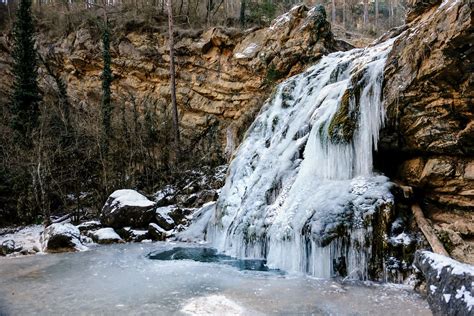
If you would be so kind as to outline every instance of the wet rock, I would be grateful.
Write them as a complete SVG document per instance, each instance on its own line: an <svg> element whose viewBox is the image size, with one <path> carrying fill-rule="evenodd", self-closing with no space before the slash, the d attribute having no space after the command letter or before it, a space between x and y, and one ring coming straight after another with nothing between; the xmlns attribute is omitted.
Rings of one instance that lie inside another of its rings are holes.
<svg viewBox="0 0 474 316"><path fill-rule="evenodd" d="M102 228L92 232L91 233L90 237L96 242L100 244L102 244L123 243L124 242L121 237L117 234L113 228L108 227L106 228Z"/></svg>
<svg viewBox="0 0 474 316"><path fill-rule="evenodd" d="M129 226L138 228L147 226L152 220L154 216L154 209L155 203L149 200L141 194L133 190L118 190L111 194L103 208L100 216L100 220L103 225L115 228L120 228Z"/></svg>
<svg viewBox="0 0 474 316"><path fill-rule="evenodd" d="M427 298L434 315L472 315L474 311L474 269L472 265L463 264L447 257L426 251L417 251L415 255L415 265L421 272L426 282Z"/></svg>
<svg viewBox="0 0 474 316"><path fill-rule="evenodd" d="M80 233L79 229L75 226L69 223L55 223L45 228L42 234L40 240L42 247L43 252L66 252L77 251L83 249L83 246L80 239Z"/></svg>

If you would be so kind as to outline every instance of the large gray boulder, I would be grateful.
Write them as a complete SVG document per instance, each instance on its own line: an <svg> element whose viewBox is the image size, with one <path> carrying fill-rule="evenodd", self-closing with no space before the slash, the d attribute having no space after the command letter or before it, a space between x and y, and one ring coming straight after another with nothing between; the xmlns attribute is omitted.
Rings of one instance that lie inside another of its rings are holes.
<svg viewBox="0 0 474 316"><path fill-rule="evenodd" d="M79 229L75 226L69 223L55 223L45 228L45 229L41 236L40 240L43 252L72 252L81 250L85 248L81 242Z"/></svg>
<svg viewBox="0 0 474 316"><path fill-rule="evenodd" d="M110 195L103 208L100 217L101 223L105 226L116 228L130 227L141 228L148 227L148 225L152 220L155 214L154 210L155 202L150 201L143 195L137 192L138 191L123 189L125 190L117 190Z"/></svg>
<svg viewBox="0 0 474 316"><path fill-rule="evenodd" d="M427 251L416 251L414 265L421 271L426 281L427 295L427 300L434 315L474 315L474 266L461 263L450 258Z"/></svg>

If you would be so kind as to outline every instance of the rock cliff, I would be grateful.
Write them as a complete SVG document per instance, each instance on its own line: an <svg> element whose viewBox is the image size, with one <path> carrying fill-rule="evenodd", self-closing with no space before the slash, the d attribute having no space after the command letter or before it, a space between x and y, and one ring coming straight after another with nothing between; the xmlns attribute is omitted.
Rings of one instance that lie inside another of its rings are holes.
<svg viewBox="0 0 474 316"><path fill-rule="evenodd" d="M465 1L423 1L413 0L408 14L406 30L398 37L386 64L384 96L388 117L388 126L383 132L381 143L381 160L379 168L383 170L399 181L414 187L416 196L421 199L425 213L433 220L440 237L454 257L474 264L474 212L474 117L474 22L472 5Z"/></svg>
<svg viewBox="0 0 474 316"><path fill-rule="evenodd" d="M177 98L181 128L184 140L191 143L212 128L217 132L219 150L230 155L246 128L269 94L274 83L290 75L301 72L304 67L315 62L324 54L350 46L334 40L323 8L317 7L310 9L303 5L274 20L270 27L243 31L225 28L212 28L206 31L178 31L175 45L177 68ZM138 103L142 100L154 100L161 107L169 107L170 102L169 81L169 48L166 31L148 30L135 20L122 27L116 27L112 35L112 51L114 80L112 89L115 102L130 102L131 94ZM100 103L102 66L100 36L86 24L64 38L52 39L40 34L38 38L38 46L43 57L52 51L68 86L68 94L79 106L96 106ZM0 71L9 73L9 39L5 35L0 41ZM0 80L2 91L6 91L9 80Z"/></svg>

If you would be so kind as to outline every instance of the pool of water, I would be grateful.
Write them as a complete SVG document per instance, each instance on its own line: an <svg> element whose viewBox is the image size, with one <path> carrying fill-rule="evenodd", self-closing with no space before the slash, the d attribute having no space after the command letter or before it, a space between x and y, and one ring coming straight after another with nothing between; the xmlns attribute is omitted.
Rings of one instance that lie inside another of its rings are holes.
<svg viewBox="0 0 474 316"><path fill-rule="evenodd" d="M169 250L160 250L154 251L148 254L148 258L154 260L191 260L201 262L226 264L242 270L263 271L271 271L283 274L283 271L277 270L270 270L266 264L266 260L262 259L238 259L218 253L216 249L204 247L195 247L190 246L186 247L175 247Z"/></svg>
<svg viewBox="0 0 474 316"><path fill-rule="evenodd" d="M360 283L342 283L331 280L320 280L299 275L287 275L277 271L267 269L264 262L248 264L225 256L221 257L211 250L177 243L155 243L151 244L132 244L101 246L86 252L35 256L18 258L0 258L0 315L141 315L232 314L255 315L289 315L299 314L330 315L432 315L425 300L408 288L388 284ZM203 260L196 261L199 256Z"/></svg>

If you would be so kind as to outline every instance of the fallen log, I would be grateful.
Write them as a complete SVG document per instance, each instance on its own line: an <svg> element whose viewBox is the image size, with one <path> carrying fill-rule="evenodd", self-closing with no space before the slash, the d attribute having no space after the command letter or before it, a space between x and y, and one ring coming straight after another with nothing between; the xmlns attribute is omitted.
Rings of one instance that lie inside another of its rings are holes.
<svg viewBox="0 0 474 316"><path fill-rule="evenodd" d="M431 247L434 253L440 254L445 256L450 257L450 256L436 235L434 230L425 217L422 210L418 204L414 204L411 208L417 224L420 229L424 235Z"/></svg>

